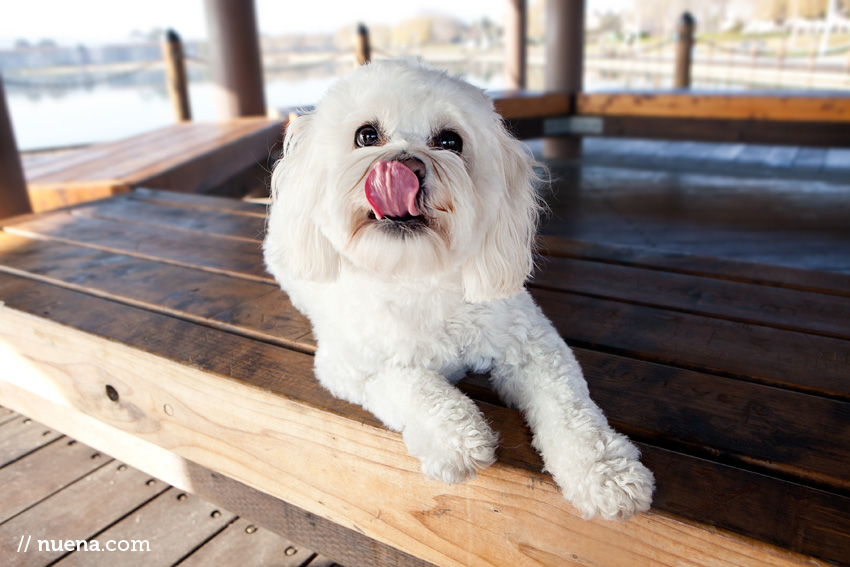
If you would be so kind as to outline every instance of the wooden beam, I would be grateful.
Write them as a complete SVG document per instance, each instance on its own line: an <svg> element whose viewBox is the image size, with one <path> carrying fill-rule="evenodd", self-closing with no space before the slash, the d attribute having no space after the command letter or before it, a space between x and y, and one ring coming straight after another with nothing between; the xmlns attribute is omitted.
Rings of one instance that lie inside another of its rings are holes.
<svg viewBox="0 0 850 567"><path fill-rule="evenodd" d="M653 92L647 93L620 93L582 93L577 98L577 113L581 115L649 117L740 120L845 123L850 122L850 95L832 93L819 96L795 93L714 94Z"/></svg>
<svg viewBox="0 0 850 567"><path fill-rule="evenodd" d="M209 36L209 46L214 80L219 92L220 118L228 119L246 116L261 116L266 114L266 107L263 84L263 75L254 2L253 0L205 0L205 7Z"/></svg>
<svg viewBox="0 0 850 567"><path fill-rule="evenodd" d="M492 93L495 109L505 120L513 120L540 117L551 117L571 114L573 106L572 98L569 94L556 92L538 93L523 91L507 91L503 92Z"/></svg>
<svg viewBox="0 0 850 567"><path fill-rule="evenodd" d="M508 88L515 89L524 89L526 85L526 44L527 34L526 30L527 20L527 0L508 0L508 10L505 27L505 35L506 53L505 66Z"/></svg>
<svg viewBox="0 0 850 567"><path fill-rule="evenodd" d="M28 195L19 154L15 138L10 114L6 100L2 77L0 75L0 218L15 216L32 212L32 208Z"/></svg>
<svg viewBox="0 0 850 567"><path fill-rule="evenodd" d="M162 48L166 69L166 78L167 88L176 120L178 122L191 121L191 112L188 91L188 83L182 42L178 34L170 28L165 34L162 44Z"/></svg>
<svg viewBox="0 0 850 567"><path fill-rule="evenodd" d="M582 91L583 77L585 10L585 0L549 0L545 7L546 40L545 47L546 63L545 70L545 91L571 95L576 95ZM581 137L569 136L568 137L548 138L544 140L544 156L556 158L576 158L581 152Z"/></svg>
<svg viewBox="0 0 850 567"><path fill-rule="evenodd" d="M691 77L692 55L694 40L694 34L696 23L692 15L688 12L684 12L677 23L677 32L676 55L673 87L679 89L688 89L691 85Z"/></svg>
<svg viewBox="0 0 850 567"><path fill-rule="evenodd" d="M368 64L371 60L371 48L368 29L366 25L360 22L357 27L357 31L355 39L355 53L358 64L363 65Z"/></svg>

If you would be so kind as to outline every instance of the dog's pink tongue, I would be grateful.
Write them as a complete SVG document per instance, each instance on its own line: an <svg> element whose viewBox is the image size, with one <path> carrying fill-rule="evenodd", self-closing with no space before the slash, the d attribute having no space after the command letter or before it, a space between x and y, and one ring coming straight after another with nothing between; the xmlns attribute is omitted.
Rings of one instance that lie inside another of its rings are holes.
<svg viewBox="0 0 850 567"><path fill-rule="evenodd" d="M419 213L415 203L416 196L419 190L419 182L417 176L409 167L398 161L383 161L377 163L366 177L365 188L366 197L378 220L384 217L404 217L406 213L416 217Z"/></svg>

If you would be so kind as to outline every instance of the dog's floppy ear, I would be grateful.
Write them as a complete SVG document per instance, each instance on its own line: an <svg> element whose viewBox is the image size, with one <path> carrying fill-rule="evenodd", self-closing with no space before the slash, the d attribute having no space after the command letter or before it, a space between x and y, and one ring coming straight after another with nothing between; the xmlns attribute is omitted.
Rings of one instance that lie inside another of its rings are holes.
<svg viewBox="0 0 850 567"><path fill-rule="evenodd" d="M340 260L338 254L314 220L317 206L327 175L320 156L321 151L313 146L311 131L312 114L305 114L289 122L284 142L284 156L275 167L271 182L272 202L269 211L264 248L265 262L270 272L280 281L292 278L322 282L333 281L338 274Z"/></svg>
<svg viewBox="0 0 850 567"><path fill-rule="evenodd" d="M499 124L495 143L498 159L493 159L493 165L500 168L501 195L496 210L496 218L486 232L480 252L472 256L463 266L463 280L465 299L471 302L481 302L508 297L522 291L524 282L533 269L536 230L540 204L535 187L538 178L533 169L534 161L523 145L514 138Z"/></svg>

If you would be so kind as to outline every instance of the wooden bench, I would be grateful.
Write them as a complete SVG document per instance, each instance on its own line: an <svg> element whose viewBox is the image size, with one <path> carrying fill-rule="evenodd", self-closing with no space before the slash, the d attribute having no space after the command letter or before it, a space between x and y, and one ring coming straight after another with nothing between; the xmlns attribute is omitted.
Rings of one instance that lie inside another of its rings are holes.
<svg viewBox="0 0 850 567"><path fill-rule="evenodd" d="M24 156L24 170L31 202L36 212L105 197L141 186L203 193L255 164L267 164L270 153L281 137L283 120L260 118L245 118L223 122L190 122L180 123L116 141L98 144L61 154L42 156L30 154Z"/></svg>
<svg viewBox="0 0 850 567"><path fill-rule="evenodd" d="M596 244L547 236L547 262L532 283L532 294L578 354L594 397L615 426L636 440L659 483L652 512L625 523L582 520L542 469L520 414L501 405L482 376L469 376L461 385L479 404L502 438L497 463L464 485L448 486L424 478L398 435L385 429L369 413L329 396L312 376L313 341L308 322L294 310L263 268L260 245L266 209L259 205L196 195L139 190L84 206L6 221L0 244L0 403L72 436L177 487L199 495L347 565L484 566L525 565L672 565L775 566L850 564L850 389L848 385L850 277Z"/></svg>

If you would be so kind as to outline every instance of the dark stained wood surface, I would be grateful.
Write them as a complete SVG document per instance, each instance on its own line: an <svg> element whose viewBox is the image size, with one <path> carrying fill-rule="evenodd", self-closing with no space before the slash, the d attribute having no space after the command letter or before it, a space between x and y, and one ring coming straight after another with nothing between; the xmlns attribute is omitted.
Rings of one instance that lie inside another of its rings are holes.
<svg viewBox="0 0 850 567"><path fill-rule="evenodd" d="M850 563L850 393L847 368L850 361L848 273L820 271L824 257L850 263L850 251L837 249L811 260L785 249L786 264L764 263L765 254L742 254L742 249L765 251L784 235L816 243L846 241L847 228L839 223L844 204L832 193L810 195L813 203L791 193L778 195L786 204L802 203L797 209L774 208L765 216L722 201L711 205L722 224L699 207L708 197L686 202L697 191L680 178L674 188L655 186L653 202L667 205L661 210L625 193L641 184L650 189L665 176L610 174L607 180L591 171L570 186L569 174L552 200L553 212L543 242L548 254L531 286L532 294L578 354L594 397L617 428L635 438L659 482L654 508L840 564ZM214 372L363 423L378 425L371 415L328 396L311 378L313 343L308 322L295 311L262 268L261 246L263 206L151 191L142 191L81 208L11 223L0 236L0 299L11 309L30 313L194 367ZM470 377L463 384L501 434L500 463L536 471L541 467L519 413L500 406L481 377ZM680 223L669 211L681 208L703 222ZM754 202L771 202L760 185L747 193ZM713 180L690 179L698 188L712 187ZM708 233L718 254L701 240ZM805 217L822 206L815 220Z"/></svg>

